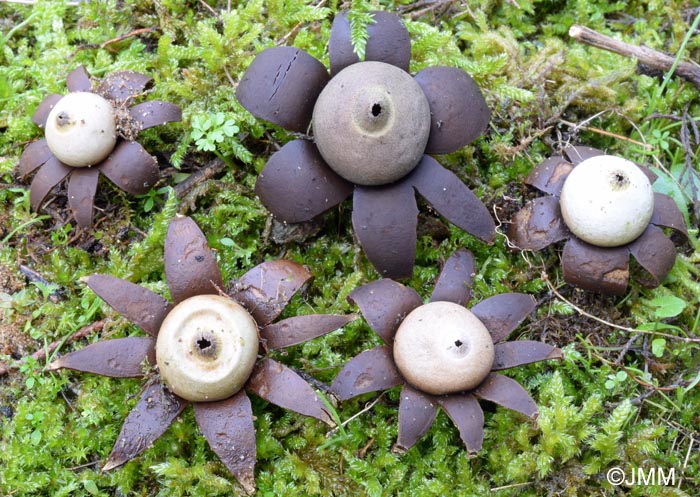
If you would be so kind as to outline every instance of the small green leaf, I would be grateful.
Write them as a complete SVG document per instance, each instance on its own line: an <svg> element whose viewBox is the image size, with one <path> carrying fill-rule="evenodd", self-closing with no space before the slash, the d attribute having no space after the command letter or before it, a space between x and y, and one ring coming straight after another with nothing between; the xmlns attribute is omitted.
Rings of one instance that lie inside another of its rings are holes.
<svg viewBox="0 0 700 497"><path fill-rule="evenodd" d="M96 495L99 494L99 490L96 484L93 480L85 480L82 482L86 491L92 495Z"/></svg>
<svg viewBox="0 0 700 497"><path fill-rule="evenodd" d="M235 246L235 242L230 238L226 237L220 239L220 243L225 246L229 247L233 247Z"/></svg>
<svg viewBox="0 0 700 497"><path fill-rule="evenodd" d="M657 357L661 357L663 356L666 344L666 340L662 338L657 338L652 341L652 353Z"/></svg>
<svg viewBox="0 0 700 497"><path fill-rule="evenodd" d="M669 318L677 316L684 310L687 304L684 300L674 296L669 295L654 298L650 302L652 306L656 307L655 313L655 317L659 319Z"/></svg>
<svg viewBox="0 0 700 497"><path fill-rule="evenodd" d="M30 437L30 441L33 445L37 445L41 442L42 436L42 434L39 430L35 430L31 433Z"/></svg>

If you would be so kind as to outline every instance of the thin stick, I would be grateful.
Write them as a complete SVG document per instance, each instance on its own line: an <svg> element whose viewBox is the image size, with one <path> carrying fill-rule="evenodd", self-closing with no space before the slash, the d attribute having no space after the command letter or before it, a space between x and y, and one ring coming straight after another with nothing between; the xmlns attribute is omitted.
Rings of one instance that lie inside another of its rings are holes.
<svg viewBox="0 0 700 497"><path fill-rule="evenodd" d="M182 198L197 185L210 179L221 172L226 168L226 164L221 159L217 158L209 162L201 169L193 173L185 180L174 187L175 194L178 198Z"/></svg>
<svg viewBox="0 0 700 497"><path fill-rule="evenodd" d="M569 35L577 41L622 55L635 58L642 63L665 72L670 70L674 66L675 58L647 47L634 45L623 42L604 35L584 26L578 25L572 25L569 31ZM675 74L687 80L700 87L700 66L689 62L679 61L675 70Z"/></svg>
<svg viewBox="0 0 700 497"><path fill-rule="evenodd" d="M559 122L576 130L580 129L585 130L602 135L629 142L640 146L646 150L653 150L652 146L624 136L608 131L597 128L575 123L570 122L563 119L559 119Z"/></svg>
<svg viewBox="0 0 700 497"><path fill-rule="evenodd" d="M46 347L39 350L32 354L31 357L38 361L44 360L48 354L52 353L62 345L85 337L101 330L105 324L105 320L101 320L92 323L81 328L65 339L54 341ZM19 368L19 365L7 365L0 362L0 377L11 371Z"/></svg>
<svg viewBox="0 0 700 497"><path fill-rule="evenodd" d="M545 282L550 290L555 296L578 312L581 315L613 328L631 333L637 333L663 337L688 343L700 343L700 338L691 338L672 335L656 331L642 330L636 329L615 324L591 314L585 311L571 302L558 292L549 279L546 273L542 272L541 277Z"/></svg>
<svg viewBox="0 0 700 497"><path fill-rule="evenodd" d="M343 422L338 426L329 431L326 436L329 437L331 436L342 427L344 427L352 421L370 410L383 398L386 392L382 392L378 397L371 402L366 405L365 408L355 414Z"/></svg>
<svg viewBox="0 0 700 497"><path fill-rule="evenodd" d="M522 487L525 486L531 485L535 482L525 482L523 483L518 483L506 485L505 486L495 487L491 488L490 491L492 492L509 489Z"/></svg>
<svg viewBox="0 0 700 497"><path fill-rule="evenodd" d="M119 42L131 37L142 34L150 33L158 30L160 28L154 27L149 28L143 28L137 29L125 34L106 41L100 44L100 48L104 48L109 45L114 43Z"/></svg>

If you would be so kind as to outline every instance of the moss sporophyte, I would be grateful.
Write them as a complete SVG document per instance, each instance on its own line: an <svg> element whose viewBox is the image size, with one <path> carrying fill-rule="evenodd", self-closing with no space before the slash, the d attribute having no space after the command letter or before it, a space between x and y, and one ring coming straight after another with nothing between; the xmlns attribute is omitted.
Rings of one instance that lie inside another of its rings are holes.
<svg viewBox="0 0 700 497"><path fill-rule="evenodd" d="M549 195L532 200L514 216L508 231L509 238L519 249L538 250L561 240L568 239L562 253L563 276L568 283L584 289L602 293L620 295L626 291L629 278L629 258L631 254L649 275L640 282L649 287L658 287L673 267L676 257L676 247L661 228L669 228L687 237L688 233L684 218L673 199L667 195L653 192L651 186L657 176L646 167L589 147L569 147L564 149L564 156L553 156L534 169L524 182Z"/></svg>
<svg viewBox="0 0 700 497"><path fill-rule="evenodd" d="M293 47L267 48L254 59L237 88L239 102L254 115L292 131L306 133L311 126L314 141L300 139L289 142L271 156L257 181L256 192L265 206L281 221L295 223L309 220L332 208L353 194L352 224L360 243L369 260L383 277L404 278L412 276L416 250L417 207L415 190L449 221L485 242L492 242L495 237L495 225L485 205L452 173L427 154L444 154L453 152L473 141L487 126L490 114L479 88L464 70L448 67L428 67L412 77L408 72L412 46L408 32L398 16L385 12L373 12L374 23L368 26L365 61L361 62L353 50L350 24L346 12L336 16L332 25L329 46L330 74L320 62L306 52Z"/></svg>
<svg viewBox="0 0 700 497"><path fill-rule="evenodd" d="M134 105L135 100L142 96L152 78L129 70L109 74L93 89L88 73L82 65L68 75L66 82L69 92L66 96L52 94L44 99L33 114L34 123L45 129L45 138L31 143L21 156L18 167L19 176L24 177L37 170L30 187L30 201L33 209L37 212L52 189L67 177L68 204L77 224L83 228L92 227L94 199L101 173L126 192L133 194L144 194L159 180L158 163L135 139L142 130L167 123L181 120L181 109L176 105L160 101L149 101Z"/></svg>
<svg viewBox="0 0 700 497"><path fill-rule="evenodd" d="M50 370L66 368L115 377L139 377L144 375L144 364L157 365L157 373L151 372L140 399L125 421L114 447L103 469L108 470L121 465L140 454L162 435L188 404L192 404L196 420L210 446L249 494L255 491L256 438L251 405L247 391L283 408L316 418L330 425L334 424L322 400L308 383L293 370L259 352L292 346L320 336L343 326L355 319L355 315L310 315L287 318L273 324L289 301L310 279L311 275L299 264L282 260L265 262L251 269L233 284L229 294L224 293L221 272L203 234L189 217L178 217L171 222L165 244L165 272L174 306L164 298L138 285L106 275L93 275L85 279L86 284L116 310L148 333L149 337L131 337L102 341L61 357L49 365Z"/></svg>

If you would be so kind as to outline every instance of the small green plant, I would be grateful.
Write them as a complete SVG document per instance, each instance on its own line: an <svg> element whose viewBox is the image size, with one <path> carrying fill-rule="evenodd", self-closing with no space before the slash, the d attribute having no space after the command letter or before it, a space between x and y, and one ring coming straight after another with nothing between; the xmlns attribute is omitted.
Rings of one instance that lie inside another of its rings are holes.
<svg viewBox="0 0 700 497"><path fill-rule="evenodd" d="M141 195L137 195L137 198L144 199L143 207L143 211L146 213L150 212L156 205L162 204L165 200L170 189L168 186L157 189L152 188L145 194Z"/></svg>
<svg viewBox="0 0 700 497"><path fill-rule="evenodd" d="M243 162L247 163L252 160L252 156L248 150L244 147L236 137L240 130L234 119L221 111L211 115L197 115L193 117L191 122L192 130L190 133L190 138L195 141L197 150L202 151L211 152L228 164L232 165L229 156L231 154Z"/></svg>
<svg viewBox="0 0 700 497"><path fill-rule="evenodd" d="M69 223L56 229L51 232L51 239L54 246L65 246L70 238L69 236L73 226Z"/></svg>
<svg viewBox="0 0 700 497"><path fill-rule="evenodd" d="M199 151L209 151L213 152L217 150L217 145L222 143L225 138L232 138L235 134L239 132L239 127L235 123L233 119L228 119L224 113L220 112L210 116L202 115L194 116L191 123L192 127L191 136L194 141Z"/></svg>

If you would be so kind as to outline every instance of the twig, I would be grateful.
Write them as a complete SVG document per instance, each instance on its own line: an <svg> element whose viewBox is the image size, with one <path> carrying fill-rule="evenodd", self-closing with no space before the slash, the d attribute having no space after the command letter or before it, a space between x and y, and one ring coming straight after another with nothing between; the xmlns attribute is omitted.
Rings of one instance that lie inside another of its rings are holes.
<svg viewBox="0 0 700 497"><path fill-rule="evenodd" d="M78 46L71 55L72 58L78 51L87 49L106 48L108 45L119 42L131 37L142 34L154 32L161 28L155 27L149 28L140 28L98 44L86 44Z"/></svg>
<svg viewBox="0 0 700 497"><path fill-rule="evenodd" d="M115 43L119 42L131 37L142 34L154 32L160 28L154 27L151 28L143 28L137 29L125 34L106 41L100 44L100 48L104 48L109 45Z"/></svg>
<svg viewBox="0 0 700 497"><path fill-rule="evenodd" d="M638 46L619 41L581 25L572 25L569 31L569 35L577 41L622 55L635 58L641 63L666 72L672 68L675 62L675 58L645 46ZM700 66L687 62L679 61L674 73L700 87Z"/></svg>
<svg viewBox="0 0 700 497"><path fill-rule="evenodd" d="M555 296L578 312L582 316L592 319L600 323L622 331L663 337L674 340L682 341L688 343L700 343L700 338L681 337L656 331L644 330L636 329L615 324L591 314L585 311L567 299L557 291L549 279L548 275L543 272L541 277L545 282L550 290Z"/></svg>
<svg viewBox="0 0 700 497"><path fill-rule="evenodd" d="M638 338L638 334L634 334L626 343L622 348L619 354L617 359L616 359L613 364L620 367L625 356L630 349L633 344Z"/></svg>
<svg viewBox="0 0 700 497"><path fill-rule="evenodd" d="M221 20L221 18L219 14L207 3L203 0L199 0L200 4L210 11L217 19Z"/></svg>
<svg viewBox="0 0 700 497"><path fill-rule="evenodd" d="M65 339L58 340L53 342L46 347L39 350L32 354L31 357L38 361L45 360L47 353L50 354L63 345L85 337L94 333L102 330L105 324L105 320L101 320L92 323L81 328ZM19 365L8 365L0 363L0 376L6 375L9 371L18 369ZM24 359L19 362L24 362Z"/></svg>
<svg viewBox="0 0 700 497"><path fill-rule="evenodd" d="M301 29L304 24L304 21L301 21L294 26L289 32L276 42L276 46L280 46L285 44L291 37L295 36ZM317 4L313 6L316 8L320 8L324 6L327 0L322 0Z"/></svg>
<svg viewBox="0 0 700 497"><path fill-rule="evenodd" d="M492 492L509 489L522 487L525 486L531 485L535 482L526 482L522 483L519 483L511 484L503 486L491 488L490 491Z"/></svg>
<svg viewBox="0 0 700 497"><path fill-rule="evenodd" d="M437 0L430 5L420 10L415 11L410 14L411 19L415 20L424 15L432 11L442 8L448 7L457 0Z"/></svg>
<svg viewBox="0 0 700 497"><path fill-rule="evenodd" d="M174 190L177 198L182 198L197 185L215 176L226 168L226 164L219 158L215 158L207 164L204 167L193 173L185 180L174 187Z"/></svg>
<svg viewBox="0 0 700 497"><path fill-rule="evenodd" d="M58 303L61 298L61 293L58 289L58 285L53 284L48 281L39 274L39 273L24 265L20 265L19 268L21 273L26 276L27 280L31 283L38 284L44 287L48 287L53 286L57 288L48 295L49 300L53 303Z"/></svg>
<svg viewBox="0 0 700 497"><path fill-rule="evenodd" d="M581 129L586 130L591 132L625 141L632 143L641 147L647 150L653 150L652 146L624 136L608 131L597 128L575 123L570 122L563 119L559 119L559 122L574 129L574 131Z"/></svg>

